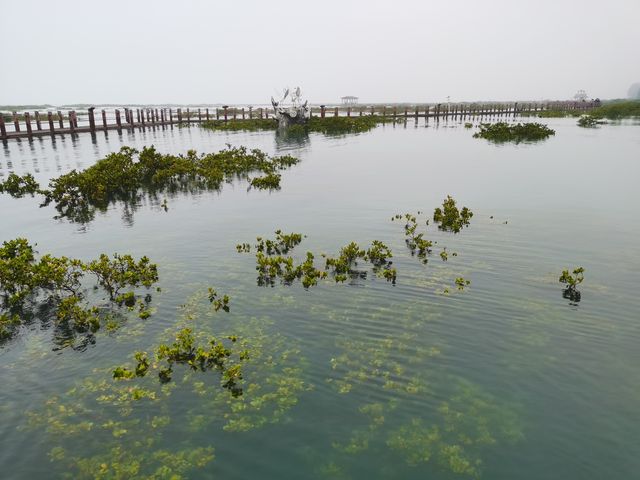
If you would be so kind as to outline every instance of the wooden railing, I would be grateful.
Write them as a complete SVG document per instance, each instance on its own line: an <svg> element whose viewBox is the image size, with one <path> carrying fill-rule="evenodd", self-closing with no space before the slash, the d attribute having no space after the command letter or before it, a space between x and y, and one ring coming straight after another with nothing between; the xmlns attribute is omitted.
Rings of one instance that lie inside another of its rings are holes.
<svg viewBox="0 0 640 480"><path fill-rule="evenodd" d="M213 120L228 121L237 121L273 118L274 114L273 109L262 107L226 107L219 108L176 109L170 108L118 108L111 110L90 108L79 115L74 109L63 114L62 110L42 112L38 111L18 113L14 111L6 120L4 115L0 113L0 140L49 135L142 128L169 127L178 124L200 123ZM598 105L592 102L547 102L543 103L470 103L448 104L346 106L315 106L311 108L311 115L323 118L330 116L349 116L380 115L386 117L447 119L451 117L456 118L515 116L549 110L588 110Z"/></svg>

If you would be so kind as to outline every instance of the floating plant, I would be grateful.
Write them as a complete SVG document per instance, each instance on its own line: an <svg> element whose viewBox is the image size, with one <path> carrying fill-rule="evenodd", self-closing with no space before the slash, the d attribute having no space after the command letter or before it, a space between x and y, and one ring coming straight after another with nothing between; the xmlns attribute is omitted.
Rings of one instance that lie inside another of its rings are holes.
<svg viewBox="0 0 640 480"><path fill-rule="evenodd" d="M581 127L592 128L596 127L600 124L605 124L606 122L590 115L581 115L577 121L577 125Z"/></svg>
<svg viewBox="0 0 640 480"><path fill-rule="evenodd" d="M12 172L8 176L6 180L0 183L0 193L7 193L16 198L20 198L28 194L32 195L39 192L40 187L38 183L31 174L26 174L23 176L19 176Z"/></svg>
<svg viewBox="0 0 640 480"><path fill-rule="evenodd" d="M306 252L305 260L297 264L292 256L282 256L301 243L304 236L299 233L284 234L280 229L275 231L276 236L274 240L257 237L257 242L254 246L256 253L256 269L258 273L257 284L264 286L273 286L278 278L285 285L290 285L296 280L300 280L305 288L317 285L318 281L327 277L330 272L336 282L344 282L351 276L366 277L366 272L355 270L358 260L363 260L372 264L375 272L381 277L394 284L397 277L397 272L395 268L391 268L392 262L388 259L392 257L391 250L382 242L377 240L373 241L370 248L366 251L353 242L341 249L337 257L332 257L322 254L325 259L325 270L316 269L314 262L315 256L312 252ZM236 245L236 250L240 253L247 253L251 251L251 245L246 243Z"/></svg>
<svg viewBox="0 0 640 480"><path fill-rule="evenodd" d="M0 190L18 197L28 193L38 193L44 197L43 206L53 203L61 217L66 217L74 221L83 222L92 220L96 210L105 211L111 202L120 201L135 206L142 194L156 195L161 192L195 192L207 190L219 190L225 181L229 182L237 178L249 179L250 172L262 171L266 176L254 178L251 182L254 188L279 189L280 176L277 172L296 164L299 160L288 155L271 158L258 149L249 150L245 147L232 147L227 144L227 148L215 153L198 155L194 150L189 150L186 155L161 154L152 147L145 147L141 151L128 147L122 147L119 152L112 153L85 170L79 171L74 170L50 181L48 189L41 189L30 174L21 177L13 175L0 185ZM161 206L167 211L166 200Z"/></svg>
<svg viewBox="0 0 640 480"><path fill-rule="evenodd" d="M113 259L103 253L98 260L86 262L66 257L54 257L47 254L37 259L34 247L24 237L4 242L0 248L0 338L10 338L21 324L34 317L34 309L45 305L50 311L56 326L72 335L80 333L92 334L100 328L101 324L109 323L113 314L122 306L132 310L139 298L134 291L140 287L149 288L158 281L157 266L144 257L137 261L130 255L114 254ZM97 280L93 290L101 289L109 295L110 305L90 306L86 300L87 294L82 282L87 274L93 274ZM144 302L140 301L140 318L148 318L150 313ZM119 293L125 288L130 290L124 293Z"/></svg>
<svg viewBox="0 0 640 480"><path fill-rule="evenodd" d="M504 142L512 142L519 143L523 141L534 141L546 139L556 132L545 125L537 123L523 123L511 124L504 122L498 122L493 124L483 123L480 124L480 130L473 135L474 138L482 138L501 143Z"/></svg>
<svg viewBox="0 0 640 480"><path fill-rule="evenodd" d="M584 280L584 267L579 267L574 269L571 274L568 269L563 270L561 275L559 278L559 282L567 285L563 292L563 297L568 299L573 302L579 302L581 298L581 293L576 289Z"/></svg>
<svg viewBox="0 0 640 480"><path fill-rule="evenodd" d="M450 231L458 234L462 228L469 225L473 214L467 207L464 207L459 211L456 205L456 201L450 196L448 196L443 202L442 208L438 207L434 210L433 221L438 224L439 229L446 231Z"/></svg>

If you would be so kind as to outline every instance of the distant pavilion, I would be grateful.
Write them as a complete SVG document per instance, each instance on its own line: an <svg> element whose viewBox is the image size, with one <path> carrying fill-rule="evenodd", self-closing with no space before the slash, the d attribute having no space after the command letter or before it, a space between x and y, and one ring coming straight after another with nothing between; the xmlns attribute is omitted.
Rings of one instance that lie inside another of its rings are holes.
<svg viewBox="0 0 640 480"><path fill-rule="evenodd" d="M341 99L343 105L354 105L358 103L358 97L354 96L342 96Z"/></svg>

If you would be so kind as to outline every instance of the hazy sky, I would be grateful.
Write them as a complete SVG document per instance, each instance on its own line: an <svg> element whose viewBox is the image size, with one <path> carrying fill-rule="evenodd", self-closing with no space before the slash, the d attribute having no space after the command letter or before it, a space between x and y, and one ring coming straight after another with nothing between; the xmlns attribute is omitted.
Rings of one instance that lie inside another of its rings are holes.
<svg viewBox="0 0 640 480"><path fill-rule="evenodd" d="M580 88L593 97L607 98L624 97L631 83L640 81L640 0L447 0L339 1L237 0L233 1L195 0L54 0L0 0L0 104L51 103L218 103L263 103L287 85L300 85L306 98L314 102L335 102L343 95L359 95L361 102L390 101L424 102L450 100L568 99Z"/></svg>

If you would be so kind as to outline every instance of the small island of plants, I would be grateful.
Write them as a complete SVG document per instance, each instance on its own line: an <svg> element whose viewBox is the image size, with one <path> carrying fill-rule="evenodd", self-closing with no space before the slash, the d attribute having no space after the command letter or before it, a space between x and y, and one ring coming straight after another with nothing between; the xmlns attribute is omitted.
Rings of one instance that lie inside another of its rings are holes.
<svg viewBox="0 0 640 480"><path fill-rule="evenodd" d="M474 138L483 138L497 143L512 142L519 143L525 141L529 142L534 141L543 140L556 133L554 130L540 123L523 123L511 124L504 122L499 122L491 124L485 123L480 124L480 130L474 134Z"/></svg>

